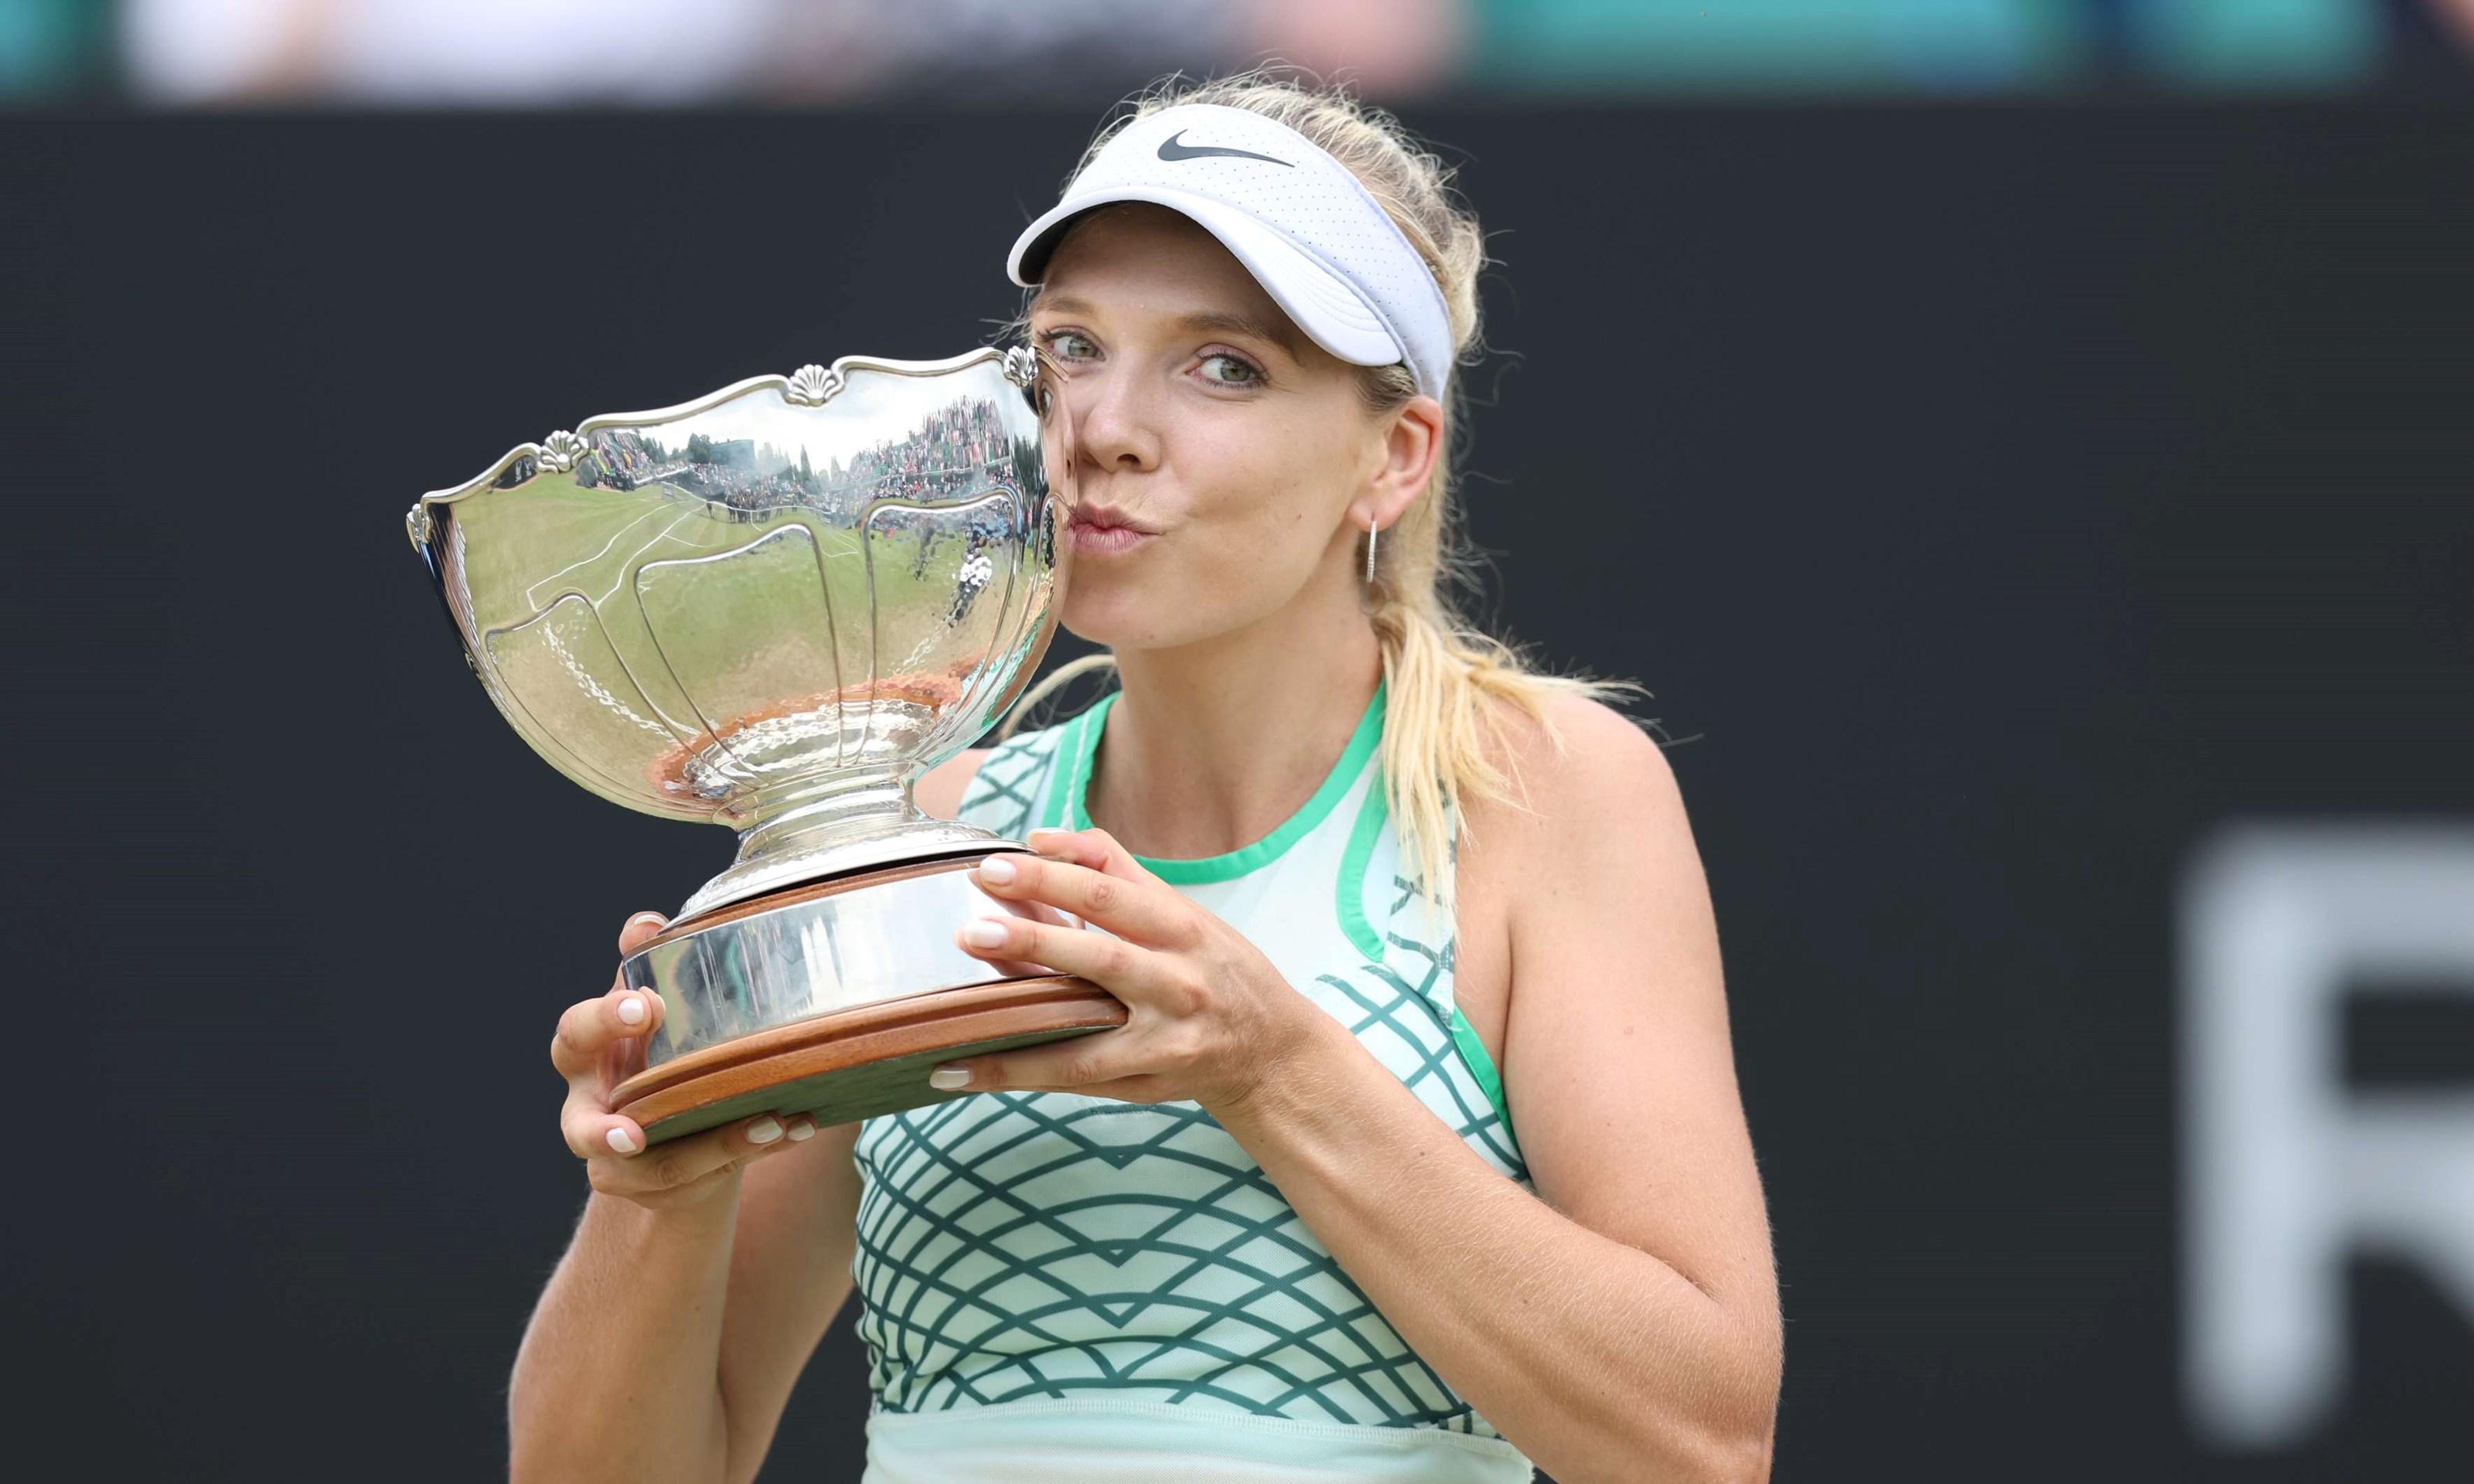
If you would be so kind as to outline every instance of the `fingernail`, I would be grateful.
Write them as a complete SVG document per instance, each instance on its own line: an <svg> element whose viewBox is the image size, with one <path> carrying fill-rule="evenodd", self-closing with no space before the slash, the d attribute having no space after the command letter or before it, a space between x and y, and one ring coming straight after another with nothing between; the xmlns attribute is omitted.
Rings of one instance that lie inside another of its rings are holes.
<svg viewBox="0 0 2474 1484"><path fill-rule="evenodd" d="M1017 869L1013 863L1002 856L992 856L982 860L978 869L981 878L995 884L1004 884L1012 881L1018 874Z"/></svg>
<svg viewBox="0 0 2474 1484"><path fill-rule="evenodd" d="M958 1089L967 1086L971 1079L970 1069L961 1067L940 1067L932 1071L929 1080L932 1087L939 1089L948 1090Z"/></svg>
<svg viewBox="0 0 2474 1484"><path fill-rule="evenodd" d="M776 1119L769 1115L759 1118L748 1126L746 1137L749 1142L760 1145L768 1144L780 1138L784 1132L782 1124Z"/></svg>
<svg viewBox="0 0 2474 1484"><path fill-rule="evenodd" d="M646 1017L646 1009L641 997L631 994L621 999L618 1006L618 1016L622 1022L631 1025L642 1023Z"/></svg>
<svg viewBox="0 0 2474 1484"><path fill-rule="evenodd" d="M802 1120L791 1125L788 1130L788 1137L793 1142L801 1142L813 1137L816 1132L814 1124L809 1120Z"/></svg>
<svg viewBox="0 0 2474 1484"><path fill-rule="evenodd" d="M991 918L979 918L965 924L961 930L962 941L971 945L981 947L993 947L1001 945L1008 936L1008 928L1004 921Z"/></svg>
<svg viewBox="0 0 2474 1484"><path fill-rule="evenodd" d="M637 1148L636 1142L625 1128L614 1126L607 1131L606 1139L611 1148L616 1152L622 1155L635 1153Z"/></svg>

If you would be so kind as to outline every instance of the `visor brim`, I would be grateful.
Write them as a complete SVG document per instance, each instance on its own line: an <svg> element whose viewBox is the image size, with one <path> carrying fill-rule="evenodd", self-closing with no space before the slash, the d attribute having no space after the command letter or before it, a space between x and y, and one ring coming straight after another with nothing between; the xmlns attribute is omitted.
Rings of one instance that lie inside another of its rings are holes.
<svg viewBox="0 0 2474 1484"><path fill-rule="evenodd" d="M1240 209L1205 196L1160 187L1123 187L1070 197L1024 228L1008 256L1008 275L1026 288L1039 282L1058 243L1079 216L1104 205L1138 202L1161 205L1194 220L1230 251L1308 338L1343 362L1363 366L1389 365L1406 360L1404 346L1373 308L1342 276L1285 235Z"/></svg>

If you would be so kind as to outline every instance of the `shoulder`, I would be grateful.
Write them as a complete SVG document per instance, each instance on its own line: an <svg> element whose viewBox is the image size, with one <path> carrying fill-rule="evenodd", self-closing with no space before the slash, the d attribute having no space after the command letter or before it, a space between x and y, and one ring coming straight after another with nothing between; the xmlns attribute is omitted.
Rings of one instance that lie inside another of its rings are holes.
<svg viewBox="0 0 2474 1484"><path fill-rule="evenodd" d="M1639 840L1645 835L1688 833L1680 786L1663 750L1637 723L1603 703L1582 696L1557 693L1544 700L1540 719L1506 702L1492 702L1502 726L1490 758L1508 779L1509 798L1467 801L1464 807L1473 839L1492 831L1524 872L1537 869L1552 876L1592 869L1591 855L1574 845L1606 838Z"/></svg>
<svg viewBox="0 0 2474 1484"><path fill-rule="evenodd" d="M1710 930L1708 882L1676 777L1661 745L1622 713L1584 696L1557 695L1543 705L1544 721L1508 707L1495 764L1508 777L1509 798L1473 799L1464 805L1466 861L1483 874L1509 965L1545 972L1512 972L1532 993L1579 994L1589 976L1572 974L1567 959L1580 945L1596 945L1596 951L1653 952ZM1538 991L1540 979L1562 982Z"/></svg>
<svg viewBox="0 0 2474 1484"><path fill-rule="evenodd" d="M914 785L914 801L923 812L939 819L957 819L965 792L984 762L997 749L976 748L967 750L923 774Z"/></svg>
<svg viewBox="0 0 2474 1484"><path fill-rule="evenodd" d="M1467 797L1462 804L1459 993L1478 1037L1494 1049L1533 1173L1541 1173L1558 1115L1595 1095L1573 1091L1564 1070L1591 1059L1619 1060L1653 1045L1678 1052L1688 1043L1714 1057L1724 1052L1724 994L1710 898L1675 775L1659 744L1622 712L1584 697L1558 693L1541 704L1542 719L1499 701L1487 758L1507 779L1509 797Z"/></svg>
<svg viewBox="0 0 2474 1484"><path fill-rule="evenodd" d="M1490 869L1499 886L1507 962L1501 1081L1538 1196L1580 1225L1661 1258L1775 1351L1777 1296L1763 1200L1737 1089L1723 965L1714 913L1676 778L1658 742L1618 711L1581 697L1558 696L1543 707L1562 747L1538 719L1523 716L1505 727L1506 766L1519 770L1512 802L1492 802L1471 825L1471 844L1501 851Z"/></svg>

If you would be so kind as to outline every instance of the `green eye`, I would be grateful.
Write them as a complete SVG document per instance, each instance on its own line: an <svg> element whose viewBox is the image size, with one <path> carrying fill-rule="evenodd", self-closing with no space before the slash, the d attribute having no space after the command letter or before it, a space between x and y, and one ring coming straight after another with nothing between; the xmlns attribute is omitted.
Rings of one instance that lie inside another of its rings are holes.
<svg viewBox="0 0 2474 1484"><path fill-rule="evenodd" d="M1046 342L1052 352L1064 359L1086 359L1096 350L1087 337L1075 331L1055 331L1049 335Z"/></svg>
<svg viewBox="0 0 2474 1484"><path fill-rule="evenodd" d="M1232 355L1216 354L1206 358L1203 364L1203 371L1206 379L1216 384L1234 386L1250 385L1261 378L1259 371L1249 364Z"/></svg>

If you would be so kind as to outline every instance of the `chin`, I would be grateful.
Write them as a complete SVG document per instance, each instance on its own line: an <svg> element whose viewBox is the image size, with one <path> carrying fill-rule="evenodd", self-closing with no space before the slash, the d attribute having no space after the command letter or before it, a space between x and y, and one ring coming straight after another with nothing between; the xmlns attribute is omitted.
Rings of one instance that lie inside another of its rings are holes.
<svg viewBox="0 0 2474 1484"><path fill-rule="evenodd" d="M1058 626L1085 641L1101 644L1114 644L1130 626L1126 622L1128 606L1120 589L1125 585L1108 581L1106 577L1078 566L1071 578L1064 602L1059 609Z"/></svg>
<svg viewBox="0 0 2474 1484"><path fill-rule="evenodd" d="M1160 647L1176 639L1161 634L1160 606L1145 594L1141 585L1096 576L1086 567L1076 570L1058 616L1060 627L1086 642L1117 649Z"/></svg>

